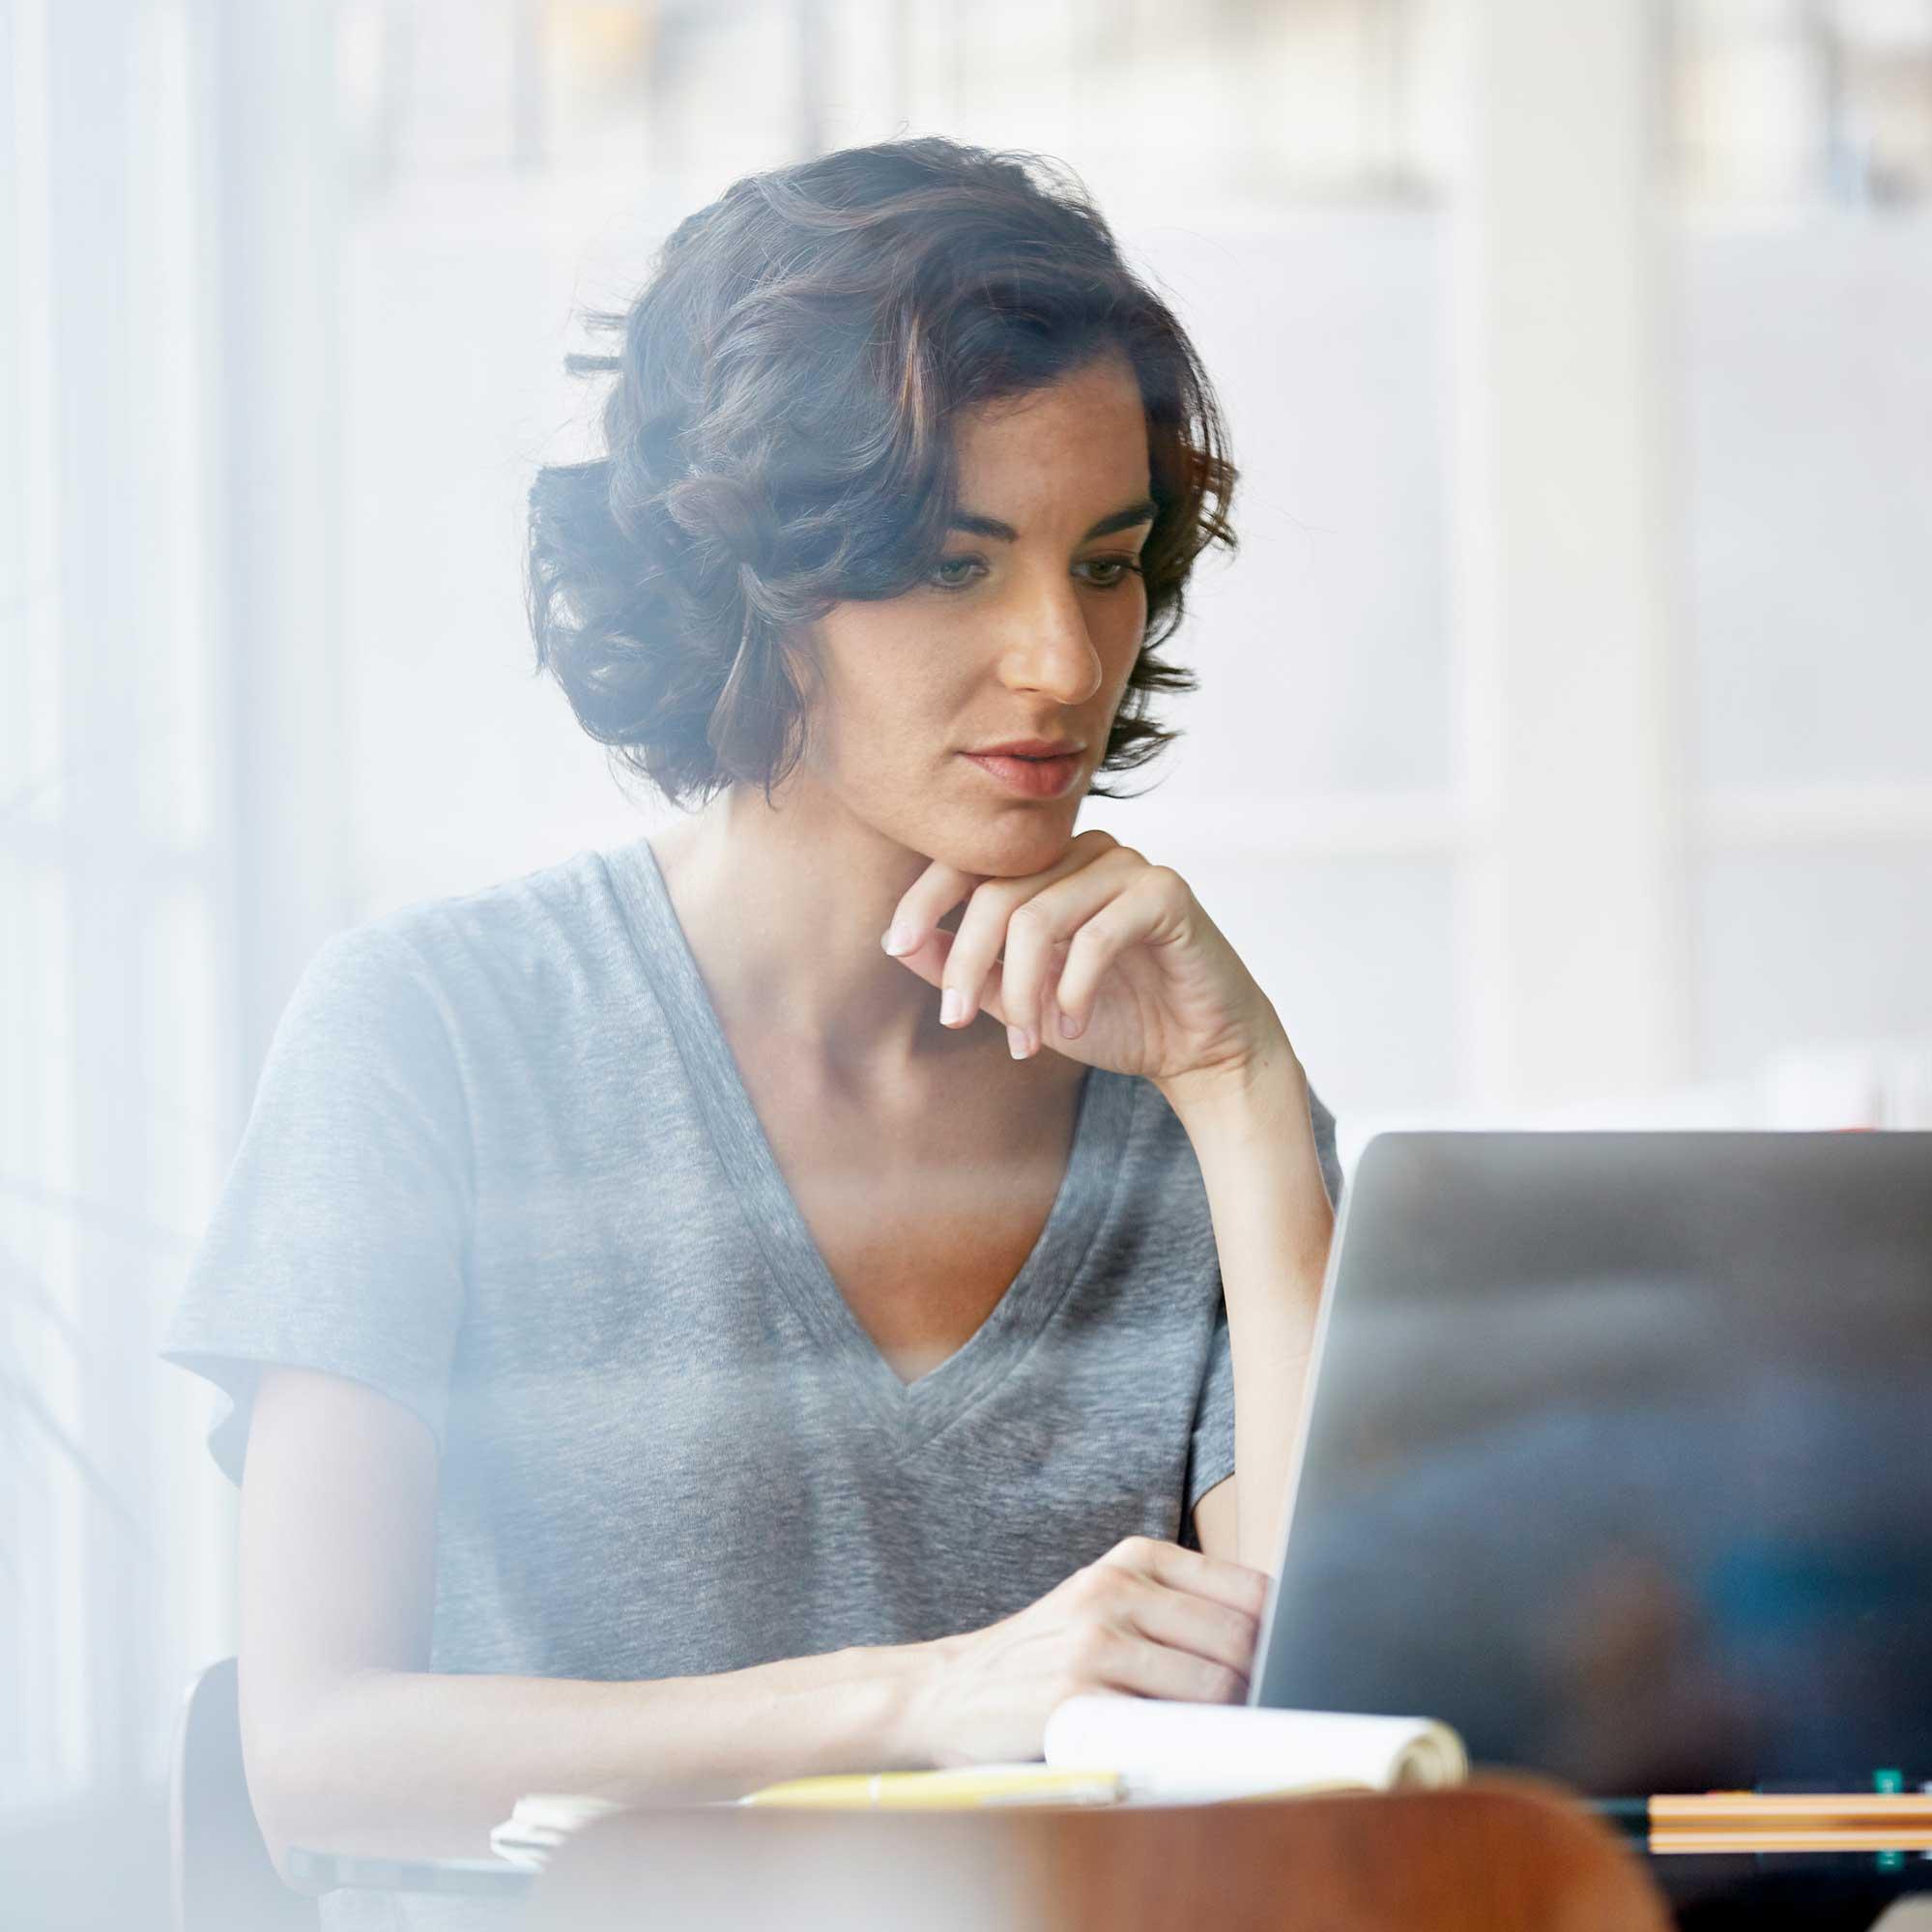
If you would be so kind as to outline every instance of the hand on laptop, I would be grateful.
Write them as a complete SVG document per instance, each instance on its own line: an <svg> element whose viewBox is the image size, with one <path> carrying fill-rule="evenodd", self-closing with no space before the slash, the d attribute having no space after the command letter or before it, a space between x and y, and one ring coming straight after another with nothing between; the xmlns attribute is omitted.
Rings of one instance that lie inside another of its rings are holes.
<svg viewBox="0 0 1932 1932"><path fill-rule="evenodd" d="M941 1766L1039 1757L1046 1719L1062 1699L1086 1692L1111 1692L1197 1702L1232 1702L1246 1696L1268 1580L1263 1572L1150 1538L1128 1538L1024 1609L989 1627L923 1646L930 1662L913 1694L909 1754Z"/></svg>

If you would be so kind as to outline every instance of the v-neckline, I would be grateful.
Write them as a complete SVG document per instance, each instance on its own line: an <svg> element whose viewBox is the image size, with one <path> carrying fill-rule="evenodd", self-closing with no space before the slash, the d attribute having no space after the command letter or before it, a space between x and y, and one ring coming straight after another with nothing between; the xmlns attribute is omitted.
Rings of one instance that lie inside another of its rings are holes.
<svg viewBox="0 0 1932 1932"><path fill-rule="evenodd" d="M1118 1174L1136 1082L1100 1067L1087 1069L1081 1080L1067 1165L1039 1236L999 1298L973 1334L940 1363L908 1382L892 1368L841 1291L780 1168L646 837L603 853L644 966L672 1013L678 1045L716 1154L777 1286L819 1343L837 1359L874 1413L889 1426L926 1435L936 1432L1010 1372L1069 1293L1102 1223Z"/></svg>

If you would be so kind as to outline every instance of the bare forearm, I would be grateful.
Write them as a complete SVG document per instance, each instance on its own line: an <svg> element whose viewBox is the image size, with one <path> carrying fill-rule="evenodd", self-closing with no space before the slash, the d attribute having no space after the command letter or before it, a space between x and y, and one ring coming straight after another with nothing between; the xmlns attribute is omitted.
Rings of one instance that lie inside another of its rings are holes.
<svg viewBox="0 0 1932 1932"><path fill-rule="evenodd" d="M1311 1126L1304 1071L1285 1041L1240 1080L1170 1094L1197 1153L1209 1201L1228 1319L1234 1384L1238 1561L1261 1570L1274 1566L1334 1220Z"/></svg>
<svg viewBox="0 0 1932 1932"><path fill-rule="evenodd" d="M277 1861L291 1844L359 1851L476 1856L486 1851L487 1832L526 1792L558 1791L633 1801L730 1797L784 1776L914 1764L925 1761L908 1716L928 1661L923 1646L848 1650L706 1677L614 1683L546 1678L366 1671L346 1676L250 1724L250 1785Z"/></svg>

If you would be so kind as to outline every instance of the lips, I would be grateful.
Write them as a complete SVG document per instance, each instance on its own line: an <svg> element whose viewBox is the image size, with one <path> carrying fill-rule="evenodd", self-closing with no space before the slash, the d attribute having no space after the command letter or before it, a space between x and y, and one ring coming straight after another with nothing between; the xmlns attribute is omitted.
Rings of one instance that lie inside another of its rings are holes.
<svg viewBox="0 0 1932 1932"><path fill-rule="evenodd" d="M1074 783L1081 768L1084 746L1062 740L1030 739L1010 741L962 754L1004 789L1020 795L1045 798L1060 795Z"/></svg>
<svg viewBox="0 0 1932 1932"><path fill-rule="evenodd" d="M1076 740L1031 738L1012 740L976 748L966 755L975 757L995 756L1025 758L1051 758L1062 756L1077 756L1084 747Z"/></svg>

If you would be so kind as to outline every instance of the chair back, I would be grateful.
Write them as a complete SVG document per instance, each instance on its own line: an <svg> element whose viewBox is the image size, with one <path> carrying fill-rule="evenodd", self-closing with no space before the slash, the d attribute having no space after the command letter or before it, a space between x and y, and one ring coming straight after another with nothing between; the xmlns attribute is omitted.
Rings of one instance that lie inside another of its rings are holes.
<svg viewBox="0 0 1932 1932"><path fill-rule="evenodd" d="M191 1681L185 1696L170 1768L169 1817L172 1913L175 1932L317 1932L315 1902L286 1887L276 1872L257 1824L246 1787L242 1751L236 1658L229 1657L207 1667Z"/></svg>

